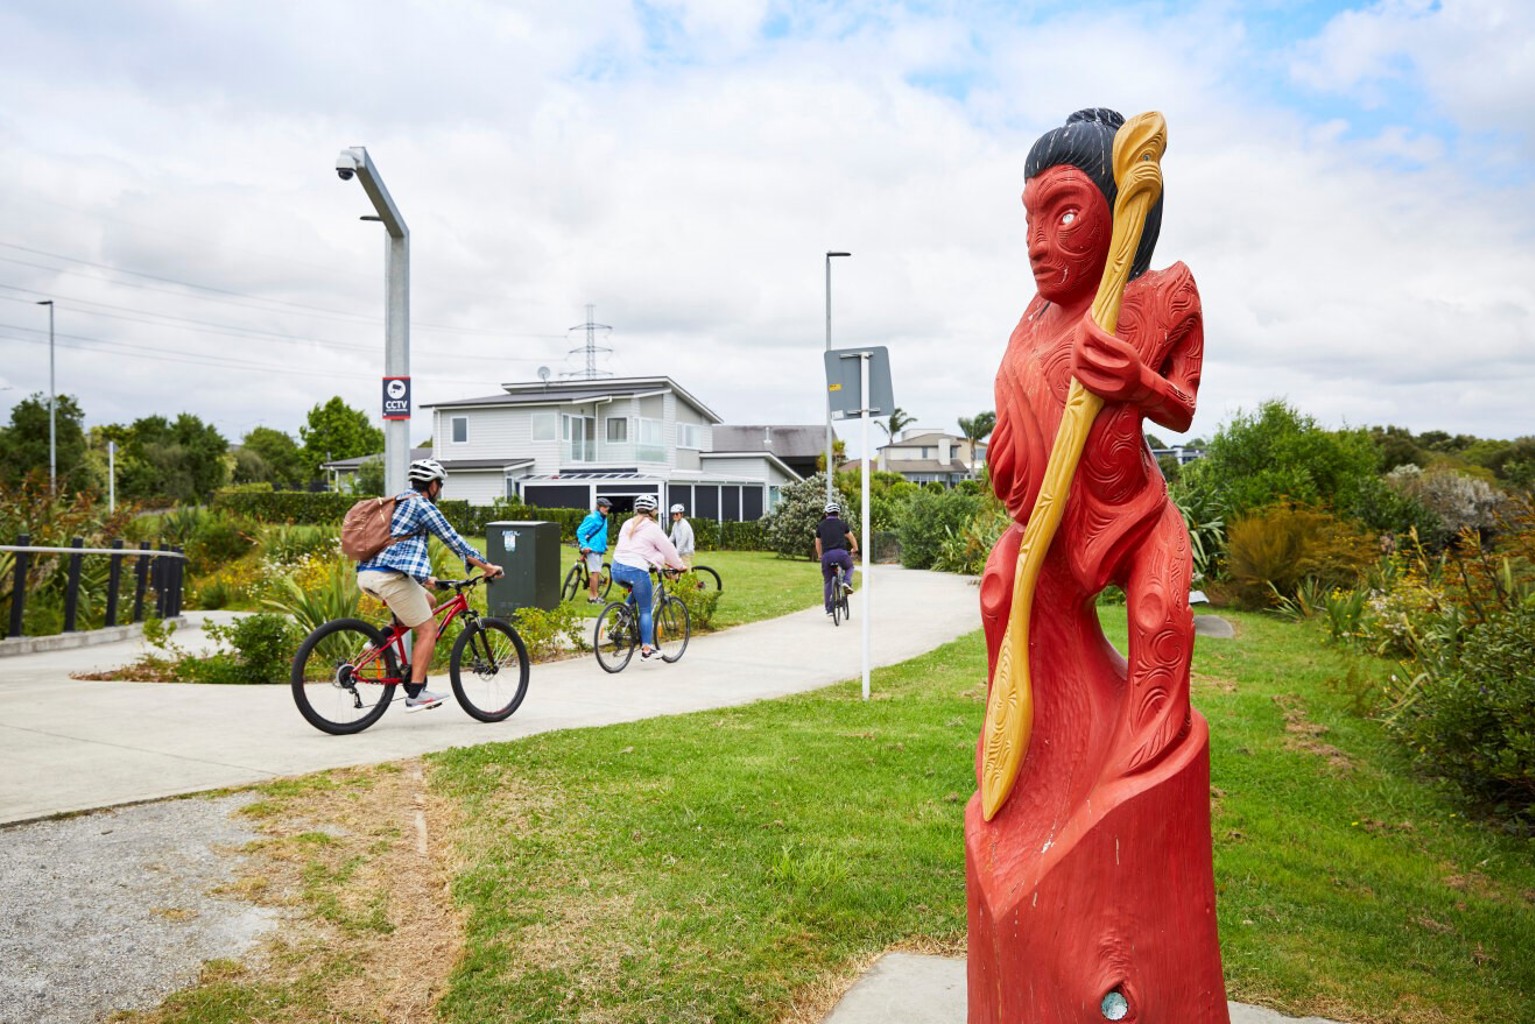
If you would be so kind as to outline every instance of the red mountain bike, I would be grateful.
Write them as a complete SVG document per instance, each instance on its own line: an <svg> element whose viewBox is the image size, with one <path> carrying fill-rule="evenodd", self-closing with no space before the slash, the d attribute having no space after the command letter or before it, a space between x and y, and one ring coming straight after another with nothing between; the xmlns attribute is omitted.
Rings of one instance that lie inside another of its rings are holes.
<svg viewBox="0 0 1535 1024"><path fill-rule="evenodd" d="M326 622L304 639L293 661L291 682L294 699L303 717L316 728L333 735L361 732L380 718L394 698L396 686L410 681L404 639L408 632L392 624L382 628L359 619L346 618ZM527 692L530 666L524 642L511 624L501 619L479 616L469 603L467 592L487 579L480 575L466 580L436 580L437 590L455 590L454 597L436 606L440 639L449 624L462 615L464 622L450 653L449 669L452 691L461 707L472 717L485 722L500 722L516 712Z"/></svg>

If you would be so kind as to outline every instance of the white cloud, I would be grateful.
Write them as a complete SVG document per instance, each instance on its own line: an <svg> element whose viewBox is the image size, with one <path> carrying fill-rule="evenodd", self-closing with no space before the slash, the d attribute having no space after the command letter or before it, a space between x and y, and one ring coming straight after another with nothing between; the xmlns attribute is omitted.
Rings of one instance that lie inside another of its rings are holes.
<svg viewBox="0 0 1535 1024"><path fill-rule="evenodd" d="M786 11L787 32L759 40L764 4L669 3L650 23L617 1L516 12L488 3L436 8L278 4L252 9L165 4L152 17L93 27L60 18L50 5L0 14L0 89L31 99L0 114L0 242L156 275L129 279L0 245L0 328L1 409L46 383L46 324L30 301L59 297L60 390L80 395L91 423L192 410L236 438L256 422L293 431L308 408L334 394L372 411L382 362L383 242L359 187L336 180L330 163L343 145L367 144L412 229L413 368L418 403L487 393L544 365L567 370L586 302L612 330L610 370L669 373L732 422L819 422L826 249L854 252L832 268L835 342L890 345L898 403L934 428L991 406L996 360L1033 289L1022 247L1021 166L1034 137L1083 105L1163 109L1170 123L1166 219L1157 262L1187 261L1205 296L1209 360L1195 434L1278 393L1325 422L1389 422L1506 437L1527 431L1523 398L1535 387L1529 257L1535 217L1506 189L1483 185L1430 125L1404 122L1362 134L1346 119L1276 94L1251 69L1277 59L1219 2L1161 21L1137 7L1086 16L931 15L899 7ZM1405 47L1429 67L1418 20L1467 14L1419 14L1401 4L1372 6L1356 17L1381 28L1383 43L1339 18L1316 46L1317 82L1356 88ZM1465 103L1446 51L1423 80L1446 110ZM267 334L173 326L164 315ZM1505 40L1460 38L1503 60ZM1527 93L1488 102L1516 112ZM192 281L254 300L170 284Z"/></svg>

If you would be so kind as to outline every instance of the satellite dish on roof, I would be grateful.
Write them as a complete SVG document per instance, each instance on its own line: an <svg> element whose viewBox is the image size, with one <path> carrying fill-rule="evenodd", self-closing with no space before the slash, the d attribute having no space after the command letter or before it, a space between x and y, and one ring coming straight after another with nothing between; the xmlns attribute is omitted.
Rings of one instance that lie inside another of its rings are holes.
<svg viewBox="0 0 1535 1024"><path fill-rule="evenodd" d="M551 375L551 371L549 367L545 366L540 366L537 371L538 377L543 381L547 382Z"/></svg>

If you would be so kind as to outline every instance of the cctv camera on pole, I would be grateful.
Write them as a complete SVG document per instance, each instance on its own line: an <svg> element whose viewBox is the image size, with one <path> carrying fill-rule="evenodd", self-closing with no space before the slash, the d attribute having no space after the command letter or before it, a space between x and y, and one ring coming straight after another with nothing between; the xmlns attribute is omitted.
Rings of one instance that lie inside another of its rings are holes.
<svg viewBox="0 0 1535 1024"><path fill-rule="evenodd" d="M386 256L386 345L384 378L385 494L392 495L405 490L410 449L409 352L409 231L365 148L358 146L342 150L336 160L336 171L342 182L357 177L388 233Z"/></svg>

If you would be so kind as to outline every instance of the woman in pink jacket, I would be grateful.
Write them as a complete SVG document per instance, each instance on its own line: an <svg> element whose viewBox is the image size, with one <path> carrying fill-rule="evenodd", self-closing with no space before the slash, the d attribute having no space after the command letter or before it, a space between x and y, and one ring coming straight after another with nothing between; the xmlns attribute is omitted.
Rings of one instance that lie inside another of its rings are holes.
<svg viewBox="0 0 1535 1024"><path fill-rule="evenodd" d="M642 645L641 656L648 659L655 652L652 609L653 595L649 570L652 565L664 566L683 572L687 567L656 520L658 501L653 495L639 495L634 502L634 515L621 527L613 555L613 579L631 588L638 609Z"/></svg>

